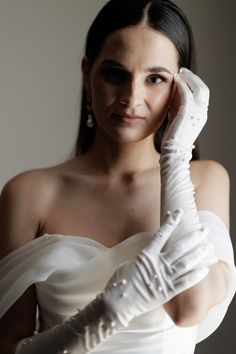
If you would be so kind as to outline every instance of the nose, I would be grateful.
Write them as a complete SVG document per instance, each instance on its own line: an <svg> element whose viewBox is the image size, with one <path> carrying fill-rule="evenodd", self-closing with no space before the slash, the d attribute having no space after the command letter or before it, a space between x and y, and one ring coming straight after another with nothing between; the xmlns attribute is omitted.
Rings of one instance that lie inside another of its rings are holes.
<svg viewBox="0 0 236 354"><path fill-rule="evenodd" d="M130 108L134 108L140 105L142 105L143 101L143 93L144 95L143 89L141 83L137 80L131 80L122 86L120 95L119 102L123 105L129 106Z"/></svg>

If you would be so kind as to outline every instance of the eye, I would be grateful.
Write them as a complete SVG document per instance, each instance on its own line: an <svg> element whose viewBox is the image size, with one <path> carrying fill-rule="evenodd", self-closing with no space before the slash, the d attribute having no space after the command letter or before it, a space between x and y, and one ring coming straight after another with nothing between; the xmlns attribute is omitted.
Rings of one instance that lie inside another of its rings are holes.
<svg viewBox="0 0 236 354"><path fill-rule="evenodd" d="M160 75L152 75L148 77L147 81L154 84L161 84L159 83L167 81L166 78Z"/></svg>
<svg viewBox="0 0 236 354"><path fill-rule="evenodd" d="M117 68L103 67L101 70L102 75L107 82L114 84L119 84L125 82L128 78L128 73L121 69Z"/></svg>

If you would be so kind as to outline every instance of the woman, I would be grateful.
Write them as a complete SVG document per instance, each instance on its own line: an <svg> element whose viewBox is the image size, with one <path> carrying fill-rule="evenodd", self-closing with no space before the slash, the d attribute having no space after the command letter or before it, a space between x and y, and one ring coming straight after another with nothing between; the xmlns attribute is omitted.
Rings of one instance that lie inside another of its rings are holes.
<svg viewBox="0 0 236 354"><path fill-rule="evenodd" d="M0 310L1 322L1 352L5 354L70 353L86 353L92 351L96 353L193 353L196 342L204 339L218 327L234 294L236 286L232 247L228 233L229 221L229 181L227 171L217 162L198 160L197 149L193 150L193 145L206 122L209 97L209 90L199 77L193 74L194 46L191 30L187 20L179 8L168 0L111 0L101 10L89 30L82 66L84 81L81 121L76 157L57 166L22 173L8 182L3 189L0 202L1 270ZM37 303L39 310L39 323L38 334L34 335Z"/></svg>

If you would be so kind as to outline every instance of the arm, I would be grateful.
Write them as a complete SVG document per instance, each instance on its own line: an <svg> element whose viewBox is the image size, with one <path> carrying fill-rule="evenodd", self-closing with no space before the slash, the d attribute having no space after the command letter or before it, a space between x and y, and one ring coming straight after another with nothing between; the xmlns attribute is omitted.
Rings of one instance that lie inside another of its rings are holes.
<svg viewBox="0 0 236 354"><path fill-rule="evenodd" d="M34 204L34 194L36 193L35 188L31 188L33 185L33 176L29 173L24 173L12 179L5 185L1 192L0 203L0 258L2 258L19 247L35 238L39 222L40 214ZM0 338L0 352L4 354L12 354L19 339L30 335L35 331L36 308L36 299L34 285L25 291L25 292L7 312L0 320L0 333L4 333Z"/></svg>
<svg viewBox="0 0 236 354"><path fill-rule="evenodd" d="M1 349L4 354L21 353L19 354L56 353L66 351L81 353L86 353L112 335L120 328L126 327L131 319L150 309L150 306L156 306L168 300L180 292L200 281L208 272L207 268L199 267L207 252L206 247L202 247L206 240L204 232L180 243L182 255L178 254L173 250L163 256L160 251L179 221L177 213L175 220L171 214L163 226L136 260L128 262L120 267L109 282L106 288L95 300L90 303L81 311L63 323L36 335L32 335L35 328L35 294L30 292L22 296L1 320L2 327L7 326L7 338L2 338ZM24 217L25 222L30 224L32 213L34 209L33 205L34 201L29 199L35 191L35 187L31 189L27 182L27 190L22 194L24 188L20 185L20 191L14 185L4 189L1 200L1 206L6 224L2 223L2 230L11 220L13 228L16 225L12 216L14 214L16 220L22 220L23 215L30 216L29 220ZM29 240L25 233L20 237L19 233L14 241L12 232L2 251L3 256L7 254L9 249L15 249L14 245L27 243ZM6 212L8 203L13 194L12 205L21 207L15 213ZM26 198L25 207L17 201L24 200L20 197ZM176 266L177 256L184 261ZM14 311L21 308L22 318ZM122 297L124 286L127 296ZM40 195L35 199L40 205ZM115 282L123 287L113 286ZM23 323L29 319L31 319L31 323ZM193 266L198 268L192 271ZM149 288L149 282L153 285ZM39 220L37 216L35 220ZM133 301L134 297L137 301Z"/></svg>
<svg viewBox="0 0 236 354"><path fill-rule="evenodd" d="M13 354L17 345L18 341L23 338L27 337L33 334L35 330L36 310L36 299L34 286L32 286L25 291L25 292L15 303L0 320L0 333L5 335L0 335L0 352L3 354Z"/></svg>
<svg viewBox="0 0 236 354"><path fill-rule="evenodd" d="M177 296L171 301L165 305L167 312L172 316L177 317L177 323L181 326L190 326L198 323L204 319L209 309L221 302L225 297L228 290L230 278L227 264L223 261L219 261L215 264L209 266L209 272L206 278L201 282L192 288ZM192 173L198 179L195 197L198 210L207 210L211 211L220 217L228 229L229 227L229 177L227 172L220 164L213 161L199 161L193 162Z"/></svg>
<svg viewBox="0 0 236 354"><path fill-rule="evenodd" d="M195 75L188 70L183 69L175 78L176 84L176 92L174 98L174 103L176 107L172 108L175 113L171 120L168 128L162 143L162 150L160 162L161 166L162 189L161 200L161 215L177 206L177 205L185 210L185 216L175 233L170 240L170 244L173 244L180 238L203 227L198 214L196 202L199 202L198 208L213 210L211 208L209 194L214 193L214 197L222 183L226 188L222 191L227 198L227 175L219 172L220 170L209 173L209 168L203 177L203 162L201 161L190 163L196 165L198 172L201 176L200 182L196 190L197 195L195 201L194 195L195 191L190 176L190 167L189 162L191 158L191 152L195 141L207 120L207 115L209 96L209 91L205 84ZM185 293L180 295L165 307L173 319L177 320L180 325L189 325L196 324L199 320L203 318L209 309L223 298L227 291L227 281L228 275L226 263L218 262L217 264L210 266L211 270L207 280ZM227 199L221 200L219 193L219 199L218 204L215 204L219 212L219 204L221 203L221 213L217 212L220 217L222 214L227 223L228 203ZM208 264L215 263L213 251ZM217 181L212 176L219 176ZM214 282L215 278L219 279L219 282ZM202 301L201 293L205 301ZM202 202L200 206L200 198Z"/></svg>
<svg viewBox="0 0 236 354"><path fill-rule="evenodd" d="M37 171L26 171L14 177L6 183L1 192L0 199L0 259L21 246L31 241L37 236L38 230L46 212L48 203L54 189L52 184L45 175ZM21 339L32 335L35 331L36 313L36 293L33 285L25 291L25 292L4 315L0 320L0 333L5 335L0 335L0 352L3 354L13 354L17 343Z"/></svg>
<svg viewBox="0 0 236 354"><path fill-rule="evenodd" d="M103 303L96 300L89 304L80 315L80 313L73 317L63 325L59 325L49 330L35 335L36 315L36 310L37 300L34 285L31 285L25 292L0 319L0 332L5 334L0 336L0 351L2 354L25 353L46 353L57 354L59 350L61 353L68 347L73 350L76 346L76 352L81 353L87 352L89 347L106 338L108 334L112 334L113 328L108 328L112 324L107 321L108 327L100 327L99 323L104 313ZM25 172L15 177L6 184L1 192L0 205L0 240L1 244L0 255L1 259L21 246L31 241L37 236L38 230L47 212L51 200L55 194L55 190L56 186L54 181L43 172ZM87 325L90 325L92 329L92 336L87 329ZM28 346L23 343L33 344ZM78 341L78 332L80 337Z"/></svg>
<svg viewBox="0 0 236 354"><path fill-rule="evenodd" d="M20 342L16 349L16 354L35 354L48 353L55 354L59 352L86 354L120 329L128 326L130 321L134 318L169 300L178 293L195 284L205 277L208 272L207 268L201 266L207 253L208 242L203 231L179 242L179 253L174 248L163 254L163 247L180 220L180 212L176 211L167 217L163 224L147 245L134 260L126 262L119 266L109 281L102 293L98 294L96 299L89 303L86 307L63 323L55 326L33 337L27 338Z"/></svg>

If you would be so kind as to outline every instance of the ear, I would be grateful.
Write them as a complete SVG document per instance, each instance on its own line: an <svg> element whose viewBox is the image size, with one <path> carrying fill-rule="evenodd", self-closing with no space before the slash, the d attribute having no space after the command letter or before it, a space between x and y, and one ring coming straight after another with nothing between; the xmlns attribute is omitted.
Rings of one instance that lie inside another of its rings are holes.
<svg viewBox="0 0 236 354"><path fill-rule="evenodd" d="M90 73L88 65L88 60L86 56L84 56L81 63L81 69L82 69L84 85L88 93L89 91L90 93Z"/></svg>

